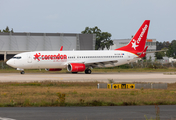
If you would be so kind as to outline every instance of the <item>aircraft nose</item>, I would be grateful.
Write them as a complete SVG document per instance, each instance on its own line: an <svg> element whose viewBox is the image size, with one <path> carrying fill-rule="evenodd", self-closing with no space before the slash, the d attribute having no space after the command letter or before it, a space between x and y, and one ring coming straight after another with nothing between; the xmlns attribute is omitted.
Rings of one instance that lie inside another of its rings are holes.
<svg viewBox="0 0 176 120"><path fill-rule="evenodd" d="M12 61L11 59L7 61L6 64L10 66L13 66L13 59Z"/></svg>

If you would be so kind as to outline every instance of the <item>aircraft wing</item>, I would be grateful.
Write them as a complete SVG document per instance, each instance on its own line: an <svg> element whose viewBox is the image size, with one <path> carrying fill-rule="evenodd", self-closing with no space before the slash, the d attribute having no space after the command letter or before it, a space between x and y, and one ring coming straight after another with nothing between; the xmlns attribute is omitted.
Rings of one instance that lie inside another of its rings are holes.
<svg viewBox="0 0 176 120"><path fill-rule="evenodd" d="M106 64L111 64L112 66L116 66L113 64L118 62L118 60L110 60L112 61L106 60L108 61L105 60L103 61L92 61L84 62L86 61L81 61L77 62L79 61L75 62L77 61L71 63L81 63L85 64L86 67L92 67L93 68L98 66L99 65L103 67L105 67ZM66 65L70 64L68 63L64 64Z"/></svg>
<svg viewBox="0 0 176 120"><path fill-rule="evenodd" d="M168 51L166 50L159 50L158 51L154 51L144 52L147 54L148 53L152 53L159 52ZM143 52L139 52L136 54L141 54Z"/></svg>
<svg viewBox="0 0 176 120"><path fill-rule="evenodd" d="M166 50L157 50L159 51L155 51L145 52L148 53L152 53L159 52L168 51Z"/></svg>
<svg viewBox="0 0 176 120"><path fill-rule="evenodd" d="M87 66L89 66L93 67L93 68L98 66L99 65L103 67L105 67L106 64L111 64L112 66L116 66L113 64L118 62L118 60L114 60L110 61L109 60L105 61L92 61L83 63Z"/></svg>
<svg viewBox="0 0 176 120"><path fill-rule="evenodd" d="M148 47L147 45L146 48L142 51L144 52L140 52L136 53L140 56L138 57L136 57L132 60L138 60L140 58L146 57L144 56L148 53L152 53L165 51L167 50L162 50L154 51L146 52L146 51Z"/></svg>

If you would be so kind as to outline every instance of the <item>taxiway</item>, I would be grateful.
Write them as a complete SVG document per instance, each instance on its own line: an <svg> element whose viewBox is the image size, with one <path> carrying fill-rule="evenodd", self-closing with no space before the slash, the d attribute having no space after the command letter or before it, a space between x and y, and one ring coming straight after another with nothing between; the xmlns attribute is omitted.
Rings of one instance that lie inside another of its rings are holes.
<svg viewBox="0 0 176 120"><path fill-rule="evenodd" d="M94 73L90 74L78 73L79 74L63 73L27 73L23 75L22 75L18 73L0 73L0 82L27 82L40 81L38 82L45 81L53 81L72 82L89 82L93 81L104 82L109 82L109 80L113 80L115 82L152 82L159 83L157 82L166 83L175 83L176 81L176 74L171 75L162 73Z"/></svg>

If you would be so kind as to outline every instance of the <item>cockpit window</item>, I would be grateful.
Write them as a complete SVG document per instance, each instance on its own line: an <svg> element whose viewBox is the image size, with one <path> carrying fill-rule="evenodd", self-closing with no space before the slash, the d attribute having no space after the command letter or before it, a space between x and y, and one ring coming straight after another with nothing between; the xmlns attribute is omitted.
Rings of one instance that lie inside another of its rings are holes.
<svg viewBox="0 0 176 120"><path fill-rule="evenodd" d="M17 56L13 57L13 59L21 59L21 57L15 57Z"/></svg>

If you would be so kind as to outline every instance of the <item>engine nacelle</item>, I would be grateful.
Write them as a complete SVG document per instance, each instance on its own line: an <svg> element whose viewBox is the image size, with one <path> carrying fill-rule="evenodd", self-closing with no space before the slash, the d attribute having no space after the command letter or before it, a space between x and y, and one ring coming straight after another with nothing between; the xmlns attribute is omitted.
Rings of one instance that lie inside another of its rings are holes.
<svg viewBox="0 0 176 120"><path fill-rule="evenodd" d="M63 69L59 68L47 68L44 70L49 71L61 71Z"/></svg>
<svg viewBox="0 0 176 120"><path fill-rule="evenodd" d="M85 64L81 63L70 63L69 65L68 63L67 70L70 72L80 72L85 71L86 67Z"/></svg>

